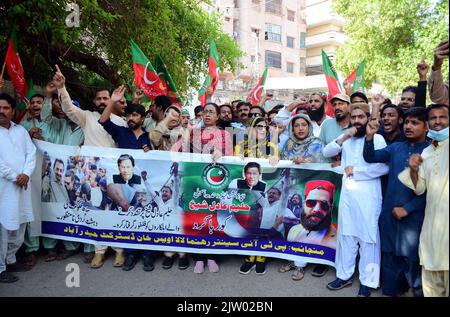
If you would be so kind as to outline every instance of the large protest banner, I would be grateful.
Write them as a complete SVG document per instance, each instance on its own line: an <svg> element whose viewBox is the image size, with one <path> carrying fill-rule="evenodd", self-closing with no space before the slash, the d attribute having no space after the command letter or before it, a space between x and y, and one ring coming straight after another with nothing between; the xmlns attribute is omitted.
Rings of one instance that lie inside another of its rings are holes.
<svg viewBox="0 0 450 317"><path fill-rule="evenodd" d="M38 151L38 164L32 179L34 194L33 203L37 221L41 228L39 235L65 240L138 249L165 250L194 253L257 255L334 265L337 236L337 218L342 176L327 164L307 164L295 165L288 161L280 161L274 168L267 160L224 157L214 164L209 155L166 152L88 147L74 147L35 141Z"/></svg>

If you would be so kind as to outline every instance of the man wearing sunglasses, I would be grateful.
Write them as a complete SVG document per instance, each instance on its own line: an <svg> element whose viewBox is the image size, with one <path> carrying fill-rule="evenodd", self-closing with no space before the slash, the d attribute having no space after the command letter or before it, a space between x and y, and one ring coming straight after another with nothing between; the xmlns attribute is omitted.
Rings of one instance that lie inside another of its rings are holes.
<svg viewBox="0 0 450 317"><path fill-rule="evenodd" d="M334 194L334 186L331 182L324 180L309 181L305 185L305 198L303 202L303 209L300 214L300 224L294 225L289 231L287 238L288 241L322 245L336 250L336 242L337 236L335 227L332 224L332 214ZM304 277L304 272L307 262L295 261L295 271L293 277L294 280L299 280Z"/></svg>
<svg viewBox="0 0 450 317"><path fill-rule="evenodd" d="M254 106L250 108L249 113L249 121L251 122L254 118L261 117L265 117L266 113L264 109L262 107L256 106Z"/></svg>
<svg viewBox="0 0 450 317"><path fill-rule="evenodd" d="M324 180L315 180L305 183L305 199L303 202L303 209L300 214L300 224L292 227L288 235L288 241L294 241L325 245L331 248L336 248L336 231L331 224L331 217L333 206L334 190L334 186L331 182Z"/></svg>

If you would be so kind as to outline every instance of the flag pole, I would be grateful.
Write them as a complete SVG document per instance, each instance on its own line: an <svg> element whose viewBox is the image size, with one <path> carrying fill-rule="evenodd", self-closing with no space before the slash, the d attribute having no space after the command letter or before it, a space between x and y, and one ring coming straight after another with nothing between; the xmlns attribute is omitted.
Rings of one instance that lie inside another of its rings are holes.
<svg viewBox="0 0 450 317"><path fill-rule="evenodd" d="M3 65L1 73L0 78L3 78L3 76L6 64L6 59Z"/></svg>

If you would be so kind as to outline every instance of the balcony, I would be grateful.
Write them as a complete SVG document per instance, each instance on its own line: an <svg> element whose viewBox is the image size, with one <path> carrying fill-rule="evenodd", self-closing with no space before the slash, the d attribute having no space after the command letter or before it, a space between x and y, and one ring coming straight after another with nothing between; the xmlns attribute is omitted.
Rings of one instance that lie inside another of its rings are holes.
<svg viewBox="0 0 450 317"><path fill-rule="evenodd" d="M329 14L320 13L306 12L306 20L307 28L313 28L322 25L332 24L334 25L343 26L345 22L344 18L334 13L327 13Z"/></svg>
<svg viewBox="0 0 450 317"><path fill-rule="evenodd" d="M306 45L307 49L329 45L337 45L339 46L343 44L349 38L346 34L333 31L328 31L330 32L326 32L319 34L315 35L306 37Z"/></svg>
<svg viewBox="0 0 450 317"><path fill-rule="evenodd" d="M311 67L315 66L322 65L322 56L320 55L316 56L306 58L306 65L307 67Z"/></svg>

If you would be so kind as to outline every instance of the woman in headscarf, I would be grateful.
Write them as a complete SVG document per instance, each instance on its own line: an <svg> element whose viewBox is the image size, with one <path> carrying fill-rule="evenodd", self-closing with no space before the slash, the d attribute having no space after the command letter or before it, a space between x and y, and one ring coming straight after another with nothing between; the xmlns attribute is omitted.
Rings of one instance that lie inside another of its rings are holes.
<svg viewBox="0 0 450 317"><path fill-rule="evenodd" d="M263 117L257 117L252 120L249 128L248 133L245 137L244 140L235 146L235 156L238 156L242 158L246 157L255 158L264 158L269 159L270 163L273 165L277 164L279 159L279 152L276 144L268 140L268 125Z"/></svg>
<svg viewBox="0 0 450 317"><path fill-rule="evenodd" d="M325 158L322 153L323 146L325 146L321 140L313 135L312 123L309 117L303 114L296 114L291 120L288 127L289 138L280 151L280 158L284 160L292 160L295 164L306 163L330 163L329 159Z"/></svg>
<svg viewBox="0 0 450 317"><path fill-rule="evenodd" d="M295 164L308 163L330 163L329 159L325 158L322 153L323 146L325 146L321 140L313 135L313 130L312 123L308 115L302 114L296 114L291 120L288 126L289 139L288 140L283 147L280 152L281 159L288 160L292 160ZM304 275L304 268L307 263L298 261L289 261L287 264L282 266L278 271L284 273L293 270L292 279L296 281L303 279Z"/></svg>
<svg viewBox="0 0 450 317"><path fill-rule="evenodd" d="M279 152L276 144L268 140L268 129L269 127L266 121L263 117L257 117L252 120L244 140L235 146L235 155L240 157L243 159L244 157L269 159L270 165L276 165L279 160ZM265 274L265 266L266 258L262 256L248 256L240 268L240 274L248 274L255 266L257 274ZM258 228L262 224L260 219L255 219ZM278 227L281 224L274 224L270 226ZM261 208L260 213L264 212L261 206L258 206ZM270 207L267 205L264 209L265 210ZM269 212L269 208L265 211L265 212Z"/></svg>

